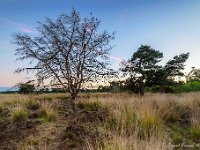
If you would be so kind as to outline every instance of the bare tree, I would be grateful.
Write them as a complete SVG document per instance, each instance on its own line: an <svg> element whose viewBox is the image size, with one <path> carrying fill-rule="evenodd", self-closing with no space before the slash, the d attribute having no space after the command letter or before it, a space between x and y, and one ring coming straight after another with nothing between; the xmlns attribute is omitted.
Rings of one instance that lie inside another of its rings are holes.
<svg viewBox="0 0 200 150"><path fill-rule="evenodd" d="M41 82L45 79L50 78L54 83L58 83L63 86L66 90L70 92L74 101L80 91L80 90L83 83L91 82L97 81L99 77L109 73L112 70L108 68L109 60L109 53L112 47L109 45L110 41L114 39L114 33L110 34L105 30L100 32L98 32L100 21L95 17L91 14L90 19L86 18L82 19L77 11L74 8L69 15L63 14L58 17L56 21L46 18L44 22L39 22L38 33L37 37L31 37L30 35L22 34L14 34L14 43L18 46L16 50L16 54L19 60L29 59L31 62L36 60L35 66L32 68L36 68L36 76ZM22 68L17 70L18 73L26 69Z"/></svg>

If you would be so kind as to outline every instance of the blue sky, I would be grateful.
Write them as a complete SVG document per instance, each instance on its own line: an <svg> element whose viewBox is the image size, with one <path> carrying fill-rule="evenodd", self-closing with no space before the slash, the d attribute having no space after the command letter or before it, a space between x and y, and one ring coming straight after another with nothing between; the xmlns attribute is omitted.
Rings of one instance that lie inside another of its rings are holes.
<svg viewBox="0 0 200 150"><path fill-rule="evenodd" d="M69 13L72 7L78 10L83 17L88 17L90 12L91 12L102 21L100 29L106 29L111 32L116 31L116 39L110 44L114 46L112 53L113 58L125 59L126 60L131 57L134 51L142 44L148 44L164 53L163 63L170 59L175 55L185 52L190 52L190 59L187 61L186 72L193 66L200 68L199 58L200 54L200 0L27 0L0 0L0 64L1 62L0 71L0 86L11 86L17 83L25 81L32 78L32 75L24 73L20 74L15 74L13 73L16 68L23 66L28 66L28 62L15 62L16 57L14 53L16 46L11 44L13 33L23 32L35 36L35 28L37 25L37 21L43 21L46 16L54 19L62 13ZM115 59L111 60L114 68L118 68L119 62Z"/></svg>

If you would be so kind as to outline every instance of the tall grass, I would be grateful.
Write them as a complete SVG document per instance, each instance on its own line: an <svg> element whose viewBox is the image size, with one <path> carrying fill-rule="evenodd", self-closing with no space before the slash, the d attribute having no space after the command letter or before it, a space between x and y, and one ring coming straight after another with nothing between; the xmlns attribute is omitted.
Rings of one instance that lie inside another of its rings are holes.
<svg viewBox="0 0 200 150"><path fill-rule="evenodd" d="M187 141L187 139L184 141L189 142L193 138L200 138L200 93L175 94L154 94L148 93L143 97L132 95L123 95L117 94L114 96L103 98L99 97L93 98L89 98L88 102L89 101L97 101L101 102L103 106L108 108L110 111L110 115L104 128L105 132L108 133L108 137L110 137L110 140L104 140L96 143L96 148L94 145L88 144L88 148L91 149L110 150L114 149L119 150L133 150L131 149L140 150L160 150L173 149L168 145L171 141L173 144L173 139L168 132L168 123L175 121L174 127L179 120L187 121L188 119L189 122L187 126L189 133L188 137L181 136L181 138L188 138L192 138ZM180 134L176 132L172 134Z"/></svg>
<svg viewBox="0 0 200 150"><path fill-rule="evenodd" d="M78 107L84 112L89 112L98 111L98 107L105 107L109 112L107 117L98 129L107 135L102 139L96 141L96 143L91 143L87 140L87 149L96 150L162 150L174 149L168 144L184 141L187 144L193 143L200 140L200 92L191 92L193 93L172 94L157 94L147 93L142 97L125 93L119 93L112 94L108 93L82 94L79 99ZM48 94L50 95L22 96L23 95L6 95L9 97L0 96L0 100L4 98L4 105L9 102L14 108L18 106L19 101L26 101L25 103L21 103L24 110L34 107L39 103L39 117L47 119L49 121L54 121L57 117L53 109L53 104L49 105L49 101L64 97L64 95ZM8 100L10 97L13 101ZM11 97L15 96L15 98Z"/></svg>

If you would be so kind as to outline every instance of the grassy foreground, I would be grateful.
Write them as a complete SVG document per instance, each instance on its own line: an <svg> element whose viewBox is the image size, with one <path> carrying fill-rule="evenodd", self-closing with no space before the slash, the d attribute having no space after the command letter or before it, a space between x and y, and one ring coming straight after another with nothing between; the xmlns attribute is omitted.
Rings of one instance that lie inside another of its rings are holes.
<svg viewBox="0 0 200 150"><path fill-rule="evenodd" d="M199 149L200 131L200 93L191 93L175 95L169 94L153 94L147 93L144 97L123 93L119 94L101 93L94 93L92 94L81 94L77 103L77 113L73 113L69 101L69 95L65 94L52 94L30 95L8 94L0 94L0 149L4 149L33 150L33 149L46 150L86 149L91 150L156 150L179 149Z"/></svg>

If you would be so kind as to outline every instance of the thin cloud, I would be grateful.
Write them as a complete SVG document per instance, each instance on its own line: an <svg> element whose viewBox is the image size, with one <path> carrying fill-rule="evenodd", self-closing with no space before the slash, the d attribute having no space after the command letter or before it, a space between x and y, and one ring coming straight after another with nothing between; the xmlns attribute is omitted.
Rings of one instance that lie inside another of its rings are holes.
<svg viewBox="0 0 200 150"><path fill-rule="evenodd" d="M128 11L126 10L125 10L121 12L119 18L119 25L122 26L126 20L126 19L128 15Z"/></svg>
<svg viewBox="0 0 200 150"><path fill-rule="evenodd" d="M107 56L113 60L117 61L121 63L123 60L122 58L121 60L121 58L109 55Z"/></svg>
<svg viewBox="0 0 200 150"><path fill-rule="evenodd" d="M29 33L35 33L35 30L30 27L29 27L26 25L13 21L7 18L1 17L0 18L0 22L6 23L7 24L11 26L16 28L22 32Z"/></svg>

